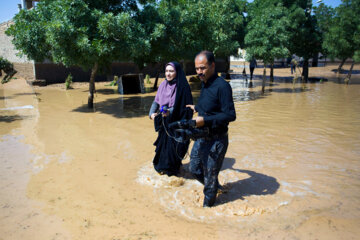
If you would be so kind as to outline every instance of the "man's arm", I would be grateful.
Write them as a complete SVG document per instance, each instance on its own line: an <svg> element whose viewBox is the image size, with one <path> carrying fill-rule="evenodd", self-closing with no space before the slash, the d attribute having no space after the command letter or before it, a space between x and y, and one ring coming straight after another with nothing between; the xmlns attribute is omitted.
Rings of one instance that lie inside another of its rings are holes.
<svg viewBox="0 0 360 240"><path fill-rule="evenodd" d="M197 116L195 119L196 123L196 127L200 127L204 126L204 118L200 116ZM195 114L197 112L196 107L195 105L186 105L186 107L188 107L192 109Z"/></svg>
<svg viewBox="0 0 360 240"><path fill-rule="evenodd" d="M214 115L209 116L205 116L203 117L204 123L205 126L214 127L216 127L220 125L225 125L232 121L236 120L236 114L233 101L232 93L232 89L229 83L226 82L219 90L219 95L218 93L219 100L221 107L221 112Z"/></svg>

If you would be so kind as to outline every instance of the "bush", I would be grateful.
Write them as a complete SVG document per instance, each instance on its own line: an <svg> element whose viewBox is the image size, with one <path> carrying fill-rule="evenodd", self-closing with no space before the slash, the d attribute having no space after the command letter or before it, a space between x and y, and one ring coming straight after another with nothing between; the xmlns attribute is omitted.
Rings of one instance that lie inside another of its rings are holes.
<svg viewBox="0 0 360 240"><path fill-rule="evenodd" d="M73 81L72 80L73 78L71 74L69 74L66 79L65 82L65 86L66 90L73 88L71 86Z"/></svg>
<svg viewBox="0 0 360 240"><path fill-rule="evenodd" d="M16 73L16 70L14 68L12 63L6 59L0 56L0 76L2 75L1 72L2 71L6 72L5 73L5 75L1 82L3 84L9 82L14 74Z"/></svg>
<svg viewBox="0 0 360 240"><path fill-rule="evenodd" d="M119 77L116 75L115 75L113 80L110 84L110 86L117 86L118 81Z"/></svg>
<svg viewBox="0 0 360 240"><path fill-rule="evenodd" d="M145 77L145 81L147 84L151 84L150 77L147 73Z"/></svg>

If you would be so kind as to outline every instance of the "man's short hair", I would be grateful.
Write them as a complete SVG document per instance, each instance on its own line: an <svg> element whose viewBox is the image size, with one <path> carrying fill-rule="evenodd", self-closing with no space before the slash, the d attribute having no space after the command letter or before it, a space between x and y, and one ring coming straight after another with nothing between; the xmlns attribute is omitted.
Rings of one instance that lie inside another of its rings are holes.
<svg viewBox="0 0 360 240"><path fill-rule="evenodd" d="M212 65L210 64L215 63L215 58L213 53L209 51L205 50L200 52L196 55L195 59L199 56L203 55L204 56L205 56L209 65Z"/></svg>

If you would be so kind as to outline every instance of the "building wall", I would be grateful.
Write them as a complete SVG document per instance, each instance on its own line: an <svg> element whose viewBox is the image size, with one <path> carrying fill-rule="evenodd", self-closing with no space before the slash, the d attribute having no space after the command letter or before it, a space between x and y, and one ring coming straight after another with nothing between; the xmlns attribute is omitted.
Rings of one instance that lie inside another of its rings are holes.
<svg viewBox="0 0 360 240"><path fill-rule="evenodd" d="M13 23L11 20L6 22L0 23L0 55L14 64L14 67L17 72L17 76L20 76L30 78L34 78L34 72L33 61L29 60L25 57L21 57L17 56L18 52L14 47L11 41L13 39L5 34L6 29Z"/></svg>

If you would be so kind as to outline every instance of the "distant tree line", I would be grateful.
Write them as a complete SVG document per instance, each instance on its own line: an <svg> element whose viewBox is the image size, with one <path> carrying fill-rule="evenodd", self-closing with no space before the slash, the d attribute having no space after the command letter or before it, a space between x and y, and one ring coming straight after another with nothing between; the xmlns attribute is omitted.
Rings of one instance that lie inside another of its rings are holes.
<svg viewBox="0 0 360 240"><path fill-rule="evenodd" d="M92 108L95 89L95 77L97 73L105 71L113 61L134 61L141 69L148 64L165 62L175 60L184 63L192 60L197 52L204 49L213 51L216 56L228 59L230 55L237 55L239 48L246 48L249 60L253 57L264 60L264 64L273 65L275 58L284 58L295 54L304 59L303 71L304 81L308 81L308 61L320 52L332 58L359 60L360 0L343 0L341 5L334 9L322 3L317 7L313 7L311 0L255 0L250 3L244 0L45 0L41 0L33 10L22 10L14 18L15 23L5 32L13 38L13 43L18 50L29 58L39 62L47 59L69 66L77 65L86 70L91 69L89 89L88 106Z"/></svg>

